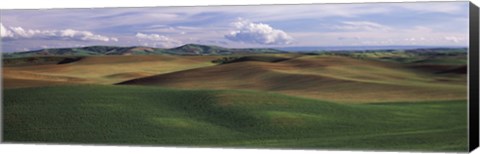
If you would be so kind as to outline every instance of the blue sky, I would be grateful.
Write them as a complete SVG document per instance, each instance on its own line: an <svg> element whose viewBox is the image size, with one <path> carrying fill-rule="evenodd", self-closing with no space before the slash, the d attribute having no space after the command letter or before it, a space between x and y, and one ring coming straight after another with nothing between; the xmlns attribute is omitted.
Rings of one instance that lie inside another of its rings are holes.
<svg viewBox="0 0 480 154"><path fill-rule="evenodd" d="M0 16L2 47L2 51L21 51L45 48L70 47L77 47L93 45L145 46L169 48L191 43L214 45L239 48L246 47L277 47L300 46L376 46L399 45L450 46L468 46L468 2L422 2L420 3L375 3L351 4L285 5L237 6L189 7L112 8L76 9L24 10L2 10Z"/></svg>

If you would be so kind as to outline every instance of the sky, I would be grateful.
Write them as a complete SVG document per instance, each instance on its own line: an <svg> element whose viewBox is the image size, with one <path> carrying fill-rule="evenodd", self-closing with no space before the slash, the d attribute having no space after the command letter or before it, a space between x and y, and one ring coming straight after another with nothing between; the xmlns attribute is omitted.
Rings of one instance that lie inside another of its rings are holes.
<svg viewBox="0 0 480 154"><path fill-rule="evenodd" d="M289 5L218 6L202 7L164 7L118 8L65 9L19 10L0 10L0 32L2 44L2 52L22 51L35 50L45 48L78 47L97 45L122 46L146 46L164 48L171 48L191 43L236 48L266 47L270 48L283 47L322 46L412 46L468 46L468 2L419 2L415 3L375 3L341 4Z"/></svg>

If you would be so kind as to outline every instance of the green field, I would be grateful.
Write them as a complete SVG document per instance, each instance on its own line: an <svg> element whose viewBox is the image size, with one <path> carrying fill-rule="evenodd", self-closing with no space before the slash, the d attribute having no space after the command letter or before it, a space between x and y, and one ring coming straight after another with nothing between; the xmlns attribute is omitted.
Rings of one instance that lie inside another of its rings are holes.
<svg viewBox="0 0 480 154"><path fill-rule="evenodd" d="M140 86L84 85L61 86L8 89L4 90L3 110L4 126L4 142L108 144L188 146L267 148L340 149L394 150L411 151L467 151L467 100L417 102L413 103L406 102L365 104L341 104L314 99L309 99L268 92L235 90L185 90Z"/></svg>
<svg viewBox="0 0 480 154"><path fill-rule="evenodd" d="M211 48L204 46L186 45L167 52L158 55L150 48L85 47L103 56L91 56L77 55L76 49L55 49L40 52L54 55L27 56L38 52L21 54L3 60L3 141L19 143L55 143L178 146L213 147L265 148L319 149L421 151L443 151L466 152L468 147L467 124L467 78L466 49L428 49L389 51L360 51L301 53L289 53L268 51L262 52L258 49L249 49L245 51L239 49ZM149 55L136 54L137 50L148 51Z"/></svg>

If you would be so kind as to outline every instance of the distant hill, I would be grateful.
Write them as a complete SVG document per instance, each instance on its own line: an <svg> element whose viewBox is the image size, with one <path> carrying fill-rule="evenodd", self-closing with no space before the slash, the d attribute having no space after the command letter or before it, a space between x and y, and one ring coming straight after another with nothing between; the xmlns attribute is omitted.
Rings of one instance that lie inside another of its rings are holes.
<svg viewBox="0 0 480 154"><path fill-rule="evenodd" d="M165 52L169 54L180 55L219 55L240 54L245 54L264 53L286 53L286 51L278 50L279 49L265 48L226 48L217 46L209 45L189 44L187 44L182 46L165 50Z"/></svg>
<svg viewBox="0 0 480 154"><path fill-rule="evenodd" d="M158 48L138 46L128 47L106 46L93 46L73 48L55 48L21 52L3 53L3 56L7 58L20 57L50 56L78 56L101 55L153 55L158 54L181 55L219 55L242 54L269 53L285 53L285 51L275 49L265 48L226 48L215 46L204 45L194 44L187 44L182 46L174 48Z"/></svg>
<svg viewBox="0 0 480 154"><path fill-rule="evenodd" d="M101 55L128 55L137 54L141 55L146 54L159 54L163 53L165 49L154 48L148 47L142 47L138 46L134 47L127 47L105 46L87 46L89 47L69 48L58 48L44 49L31 51L4 53L3 56L7 58L14 57L24 57L47 56L78 56Z"/></svg>
<svg viewBox="0 0 480 154"><path fill-rule="evenodd" d="M389 46L373 48L361 47L341 47L331 48L309 47L292 47L273 49L275 48L228 48L210 45L190 44L185 44L185 45L173 48L157 48L141 46L124 47L114 46L92 46L84 47L62 48L55 48L36 50L32 51L12 52L3 53L3 57L7 58L26 57L53 56L80 56L103 55L225 55L242 54L285 53L297 52L306 53L312 53L316 54L321 53L333 53L337 54L342 53L350 54L353 52L383 52L404 51L409 53L420 54L443 53L460 52L465 53L468 48L452 47L441 48L414 46Z"/></svg>
<svg viewBox="0 0 480 154"><path fill-rule="evenodd" d="M433 46L294 46L292 47L286 47L274 48L276 49L286 51L306 52L323 51L355 51L376 50L405 50L424 49L441 48L456 49L467 48L465 47L459 47L453 46L451 47L447 46L443 47Z"/></svg>

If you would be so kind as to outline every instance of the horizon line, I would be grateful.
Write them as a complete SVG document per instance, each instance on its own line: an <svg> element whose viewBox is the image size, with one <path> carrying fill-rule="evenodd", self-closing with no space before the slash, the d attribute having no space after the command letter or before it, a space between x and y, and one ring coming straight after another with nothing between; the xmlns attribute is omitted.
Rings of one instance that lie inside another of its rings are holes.
<svg viewBox="0 0 480 154"><path fill-rule="evenodd" d="M90 45L82 46L62 47L42 48L29 50L17 51L1 51L2 53L7 52L24 52L41 50L50 49L55 49L74 48L78 48L93 47L97 46L102 47L144 47L162 49L171 49L189 45L212 46L230 49L277 49L300 48L353 48L357 47L370 48L380 47L385 49L386 50L384 47L394 47L417 48L469 48L469 46L465 46L461 45L457 46L453 45L446 45L442 46L436 45L340 45L326 46L320 45L322 46L292 46L270 47L227 47L220 45L199 44L197 43L187 43L185 44L173 47L156 47L140 45L129 46L115 45ZM360 50L369 50L367 49L357 49ZM299 50L302 51L308 51L308 50L303 49L305 50ZM398 48L390 48L393 49L400 49ZM351 50L356 50L354 49L348 49ZM311 50L309 51L314 51L315 50ZM381 49L377 49L375 50L379 50ZM328 49L331 50L333 49Z"/></svg>

